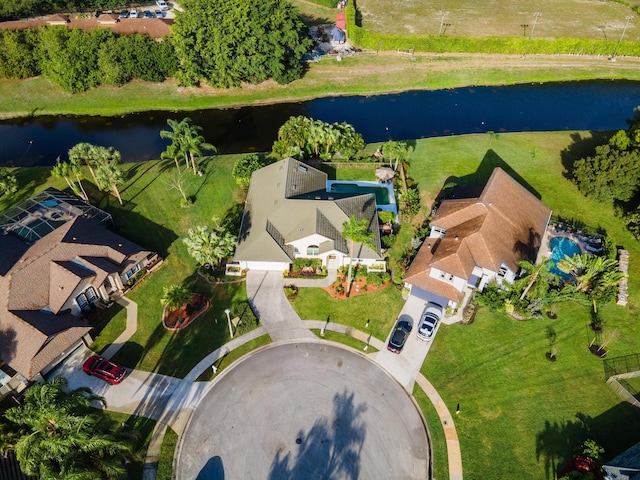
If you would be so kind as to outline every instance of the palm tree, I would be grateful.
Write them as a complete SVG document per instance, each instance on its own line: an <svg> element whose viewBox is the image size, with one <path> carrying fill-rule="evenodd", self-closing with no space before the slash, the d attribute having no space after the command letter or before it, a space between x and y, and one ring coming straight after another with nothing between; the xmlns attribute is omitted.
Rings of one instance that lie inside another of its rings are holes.
<svg viewBox="0 0 640 480"><path fill-rule="evenodd" d="M77 144L69 150L68 154L69 158L71 164L77 165L83 163L87 165L96 185L99 185L93 167L94 162L93 159L93 155L95 152L95 146L86 142L82 142Z"/></svg>
<svg viewBox="0 0 640 480"><path fill-rule="evenodd" d="M163 160L173 160L179 172L180 169L178 159L181 155L181 154L176 144L172 143L173 144L168 145L166 149L161 154L160 158Z"/></svg>
<svg viewBox="0 0 640 480"><path fill-rule="evenodd" d="M342 228L342 237L350 241L350 260L348 272L347 287L346 295L348 298L351 289L352 271L354 253L355 243L359 243L375 251L376 248L373 242L374 235L368 227L369 223L366 219L357 220L355 216L351 215L349 220L343 223Z"/></svg>
<svg viewBox="0 0 640 480"><path fill-rule="evenodd" d="M21 427L20 436L14 445L17 458L23 471L28 475L38 475L42 478L73 478L84 479L107 478L119 478L125 473L122 463L122 458L130 456L132 450L121 434L111 432L110 420L99 410L91 408L92 401L104 402L104 398L95 395L87 388L81 388L66 392L67 382L65 378L56 378L50 382L34 385L25 394L23 406L10 408L5 413L5 418Z"/></svg>
<svg viewBox="0 0 640 480"><path fill-rule="evenodd" d="M74 163L61 162L59 156L56 163L56 164L52 169L51 174L56 178L64 178L66 182L73 192L88 202L88 197L85 192L81 182L81 172L79 166ZM71 180L75 176L78 184Z"/></svg>
<svg viewBox="0 0 640 480"><path fill-rule="evenodd" d="M185 287L173 284L167 287L163 287L163 298L160 300L161 304L167 306L171 312L172 311L176 310L191 300L191 292Z"/></svg>
<svg viewBox="0 0 640 480"><path fill-rule="evenodd" d="M96 151L97 165L95 174L98 185L102 190L106 190L111 187L121 206L123 204L122 199L117 185L123 184L126 178L125 174L125 170L121 162L120 153L112 148L106 149L103 147L96 147L100 150Z"/></svg>
<svg viewBox="0 0 640 480"><path fill-rule="evenodd" d="M188 168L190 161L194 172L197 173L196 164L196 157L201 156L203 151L211 151L216 152L216 148L212 145L206 142L200 133L203 131L202 127L196 125L192 125L190 117L185 117L179 122L168 118L167 122L172 131L164 130L160 131L160 136L171 140L171 150L167 149L169 155L173 155L175 160L179 154L184 156Z"/></svg>
<svg viewBox="0 0 640 480"><path fill-rule="evenodd" d="M566 292L582 292L587 294L592 300L594 313L597 313L597 300L602 298L610 288L617 286L621 280L628 275L620 270L616 260L604 257L594 256L586 253L570 257L566 256L556 264L561 271L574 275L575 279L571 282L566 284L565 289Z"/></svg>
<svg viewBox="0 0 640 480"><path fill-rule="evenodd" d="M203 151L210 151L216 154L217 150L216 147L206 141L200 133L202 131L202 127L194 125L191 125L185 133L184 139L186 151L187 151L190 157L194 174L197 174L196 161L196 157L201 157Z"/></svg>
<svg viewBox="0 0 640 480"><path fill-rule="evenodd" d="M184 117L179 123L177 120L167 119L167 123L171 130L160 130L160 137L163 138L170 139L171 143L167 149L167 155L172 155L177 165L177 156L184 156L188 168L189 164L186 156L187 152L185 148L183 139L185 130L188 128L188 124L192 120L188 117Z"/></svg>
<svg viewBox="0 0 640 480"><path fill-rule="evenodd" d="M549 285L558 277L549 270L554 263L551 259L544 257L539 264L536 265L528 260L523 260L518 262L519 267L526 270L526 275L517 280L518 286L524 281L528 281L521 295L520 300L522 300L531 292L534 298L540 298L544 296L549 289ZM534 285L537 287L533 290L531 290Z"/></svg>
<svg viewBox="0 0 640 480"><path fill-rule="evenodd" d="M188 236L182 240L187 246L189 254L200 264L213 268L215 261L220 266L223 258L230 256L234 251L237 239L227 228L220 226L210 231L207 226L199 226L194 229L188 229Z"/></svg>
<svg viewBox="0 0 640 480"><path fill-rule="evenodd" d="M383 157L392 165L394 165L394 169L400 168L401 177L403 182L404 193L407 194L407 186L405 168L405 164L408 160L409 154L407 144L403 142L393 141L388 141L382 145L382 149Z"/></svg>

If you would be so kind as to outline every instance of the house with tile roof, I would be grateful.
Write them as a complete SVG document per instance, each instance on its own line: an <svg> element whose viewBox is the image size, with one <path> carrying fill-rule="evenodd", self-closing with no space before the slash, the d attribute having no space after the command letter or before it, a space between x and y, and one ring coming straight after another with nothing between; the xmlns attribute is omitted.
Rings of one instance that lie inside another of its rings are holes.
<svg viewBox="0 0 640 480"><path fill-rule="evenodd" d="M456 308L475 288L481 290L491 281L513 283L519 270L518 261L525 259L535 261L544 234L551 218L551 210L501 168L495 168L479 197L444 200L432 218L430 234L423 243L403 279L413 295L446 307Z"/></svg>
<svg viewBox="0 0 640 480"><path fill-rule="evenodd" d="M51 188L0 214L0 250L3 254L0 259L0 395L22 388L31 381L38 381L78 346L91 344L90 327L85 318L101 306L100 300L122 291L129 278L156 261L157 255L142 248L106 228L112 216L70 195Z"/></svg>
<svg viewBox="0 0 640 480"><path fill-rule="evenodd" d="M374 235L375 250L356 243L354 261L363 265L384 264L381 254L380 233L375 194L342 193L327 191L327 174L294 159L288 158L265 167L253 173L246 201L234 260L244 269L286 271L296 258L317 258L330 269L349 264L349 243L341 236L342 226L351 216L368 221L369 228Z"/></svg>

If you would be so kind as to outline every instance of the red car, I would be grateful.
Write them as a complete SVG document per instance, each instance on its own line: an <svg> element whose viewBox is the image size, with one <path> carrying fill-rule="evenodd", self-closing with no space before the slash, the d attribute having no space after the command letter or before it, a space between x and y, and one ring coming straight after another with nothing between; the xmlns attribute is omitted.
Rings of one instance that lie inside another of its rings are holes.
<svg viewBox="0 0 640 480"><path fill-rule="evenodd" d="M106 381L111 384L118 384L124 379L127 373L126 369L122 367L110 362L102 357L95 355L89 358L83 365L83 371L89 375L92 375Z"/></svg>

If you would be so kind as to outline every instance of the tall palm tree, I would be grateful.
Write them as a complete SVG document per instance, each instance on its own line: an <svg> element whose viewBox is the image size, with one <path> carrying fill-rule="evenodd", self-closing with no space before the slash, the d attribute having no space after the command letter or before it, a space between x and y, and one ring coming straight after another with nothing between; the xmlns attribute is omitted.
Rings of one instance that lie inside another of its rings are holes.
<svg viewBox="0 0 640 480"><path fill-rule="evenodd" d="M170 139L172 143L172 149L169 154L174 155L176 159L178 155L184 155L187 167L192 166L195 175L197 173L196 162L196 158L202 155L202 151L211 151L216 152L216 148L205 141L204 137L200 134L203 129L197 125L192 125L190 117L185 117L179 122L168 118L167 122L172 131L164 130L160 132L160 137Z"/></svg>
<svg viewBox="0 0 640 480"><path fill-rule="evenodd" d="M173 160L175 163L177 169L180 170L178 159L181 155L177 145L172 143L172 144L168 145L166 149L161 154L160 158L163 160Z"/></svg>
<svg viewBox="0 0 640 480"><path fill-rule="evenodd" d="M87 387L66 392L67 382L65 378L57 378L47 383L34 385L25 394L23 406L10 408L5 413L5 418L21 427L21 435L14 445L17 458L23 471L29 475L38 475L42 478L72 478L77 479L120 478L125 472L122 466L122 459L131 455L131 448L122 436L111 431L110 422L101 411L91 408L91 403L95 401L104 403L104 398L94 395Z"/></svg>
<svg viewBox="0 0 640 480"><path fill-rule="evenodd" d="M170 311L176 310L191 300L191 292L185 287L178 285L173 284L167 287L163 287L163 296L160 301L162 305L166 305Z"/></svg>
<svg viewBox="0 0 640 480"><path fill-rule="evenodd" d="M527 260L523 260L518 262L519 267L526 270L526 274L516 282L518 285L525 280L527 283L523 291L520 298L522 301L530 292L534 298L541 298L548 290L550 284L558 277L550 271L553 261L545 256L538 265ZM535 285L536 288L532 290Z"/></svg>
<svg viewBox="0 0 640 480"><path fill-rule="evenodd" d="M93 155L95 151L95 146L86 142L82 142L77 144L69 150L68 154L70 163L78 165L84 163L88 167L96 185L99 185L93 168L94 163L93 159Z"/></svg>
<svg viewBox="0 0 640 480"><path fill-rule="evenodd" d="M342 228L342 235L350 244L350 260L348 272L347 287L346 296L348 297L350 292L351 286L353 261L355 244L358 243L375 251L376 248L373 242L374 235L368 227L369 223L367 219L358 220L355 216L351 215L349 220L343 223Z"/></svg>
<svg viewBox="0 0 640 480"><path fill-rule="evenodd" d="M97 164L95 176L99 187L104 190L111 188L119 201L120 205L124 204L119 191L118 186L124 183L126 176L124 167L121 162L121 158L120 153L112 148L106 149L103 147L98 147L99 150L96 152Z"/></svg>
<svg viewBox="0 0 640 480"><path fill-rule="evenodd" d="M556 264L561 271L574 275L574 280L566 284L565 289L566 292L582 292L587 294L592 300L594 313L597 313L597 300L601 299L610 288L617 286L622 279L626 277L627 274L619 270L618 262L616 260L604 257L594 256L587 253L570 257L566 256Z"/></svg>
<svg viewBox="0 0 640 480"><path fill-rule="evenodd" d="M189 165L187 158L187 153L183 139L185 132L191 120L188 116L179 121L171 119L167 119L167 123L171 130L160 130L160 137L171 140L171 143L167 150L170 155L176 155L172 158L176 159L179 156L184 157L188 169Z"/></svg>
<svg viewBox="0 0 640 480"><path fill-rule="evenodd" d="M184 136L185 148L189 155L194 174L197 174L196 158L202 157L202 151L210 151L216 154L217 150L216 147L206 141L200 133L202 131L202 127L194 125L190 125L186 131Z"/></svg>

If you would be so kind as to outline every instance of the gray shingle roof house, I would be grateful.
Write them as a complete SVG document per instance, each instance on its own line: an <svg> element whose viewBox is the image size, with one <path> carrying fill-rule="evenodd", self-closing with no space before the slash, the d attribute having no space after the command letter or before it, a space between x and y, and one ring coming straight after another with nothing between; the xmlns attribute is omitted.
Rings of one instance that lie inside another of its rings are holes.
<svg viewBox="0 0 640 480"><path fill-rule="evenodd" d="M327 192L327 175L304 163L288 158L265 167L253 173L247 197L234 261L241 263L242 268L261 270L287 270L294 259L300 257L321 259L323 264L331 269L349 263L349 247L347 241L341 236L342 226L353 214L358 219L367 219L370 229L375 235L374 244L376 248L372 250L360 244L356 244L354 260L364 265L384 263L381 254L379 227L375 195L371 194L358 195L345 193Z"/></svg>
<svg viewBox="0 0 640 480"><path fill-rule="evenodd" d="M639 442L608 462L603 467L605 474L605 478L608 480L640 480L640 443Z"/></svg>
<svg viewBox="0 0 640 480"><path fill-rule="evenodd" d="M466 293L475 288L482 290L487 283L493 280L513 282L519 269L517 262L524 259L535 259L551 216L551 210L503 170L496 167L479 197L447 200L442 202L431 222L431 231L405 275L405 284L411 288L411 294L434 302L444 307L449 306L453 308L462 301Z"/></svg>
<svg viewBox="0 0 640 480"><path fill-rule="evenodd" d="M107 299L114 292L121 291L129 278L158 256L145 250L106 228L100 223L111 216L69 195L50 189L7 211L12 215L0 214L4 222L0 229L0 250L3 254L0 261L0 396L33 380L37 380L83 342L87 344L91 342L89 332L91 328L82 317L99 307L99 298Z"/></svg>

